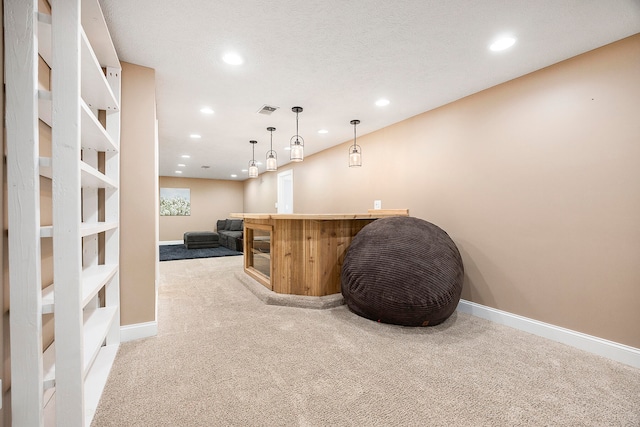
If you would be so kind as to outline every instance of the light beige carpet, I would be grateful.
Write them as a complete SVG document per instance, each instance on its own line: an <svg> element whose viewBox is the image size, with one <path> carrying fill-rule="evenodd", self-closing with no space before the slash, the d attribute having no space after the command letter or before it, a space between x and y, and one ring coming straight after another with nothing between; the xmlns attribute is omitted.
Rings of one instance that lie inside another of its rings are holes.
<svg viewBox="0 0 640 427"><path fill-rule="evenodd" d="M160 263L159 336L122 344L92 426L103 426L630 426L640 426L640 370L547 340L462 313L456 313L443 324L427 328L408 328L377 323L354 315L344 306L322 310L265 305L234 277L242 267L242 256L165 262Z"/></svg>

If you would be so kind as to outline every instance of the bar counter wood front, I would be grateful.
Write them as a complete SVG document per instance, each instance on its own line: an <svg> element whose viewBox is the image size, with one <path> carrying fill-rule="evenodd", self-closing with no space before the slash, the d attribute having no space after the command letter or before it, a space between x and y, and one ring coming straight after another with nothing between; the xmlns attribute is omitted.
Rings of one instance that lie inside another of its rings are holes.
<svg viewBox="0 0 640 427"><path fill-rule="evenodd" d="M355 236L363 227L379 218L394 216L408 216L408 209L381 209L362 214L231 214L231 217L244 219L244 269L247 274L271 290L278 293L312 296L324 296L341 292L340 279L342 264L348 247Z"/></svg>

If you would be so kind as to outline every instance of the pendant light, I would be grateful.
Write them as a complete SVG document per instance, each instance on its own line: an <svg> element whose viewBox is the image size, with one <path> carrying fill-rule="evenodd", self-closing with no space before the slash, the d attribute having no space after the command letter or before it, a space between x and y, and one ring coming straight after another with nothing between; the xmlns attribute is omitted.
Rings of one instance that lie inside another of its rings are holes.
<svg viewBox="0 0 640 427"><path fill-rule="evenodd" d="M252 140L248 142L253 145L252 146L253 155L252 153L252 159L249 163L248 174L250 179L251 178L256 178L258 175L258 168L255 161L255 143L256 145L258 141Z"/></svg>
<svg viewBox="0 0 640 427"><path fill-rule="evenodd" d="M295 162L299 162L303 161L304 153L304 139L299 135L298 130L298 114L303 111L303 107L293 107L292 111L296 113L296 135L293 136L290 141L290 160Z"/></svg>
<svg viewBox="0 0 640 427"><path fill-rule="evenodd" d="M274 127L268 127L267 130L271 133L270 150L266 154L266 171L277 171L277 153L273 149L273 132L277 129Z"/></svg>
<svg viewBox="0 0 640 427"><path fill-rule="evenodd" d="M356 125L360 123L360 120L351 120L350 122L354 127L354 140L353 145L349 147L349 167L358 167L362 166L362 154L361 147L356 144Z"/></svg>

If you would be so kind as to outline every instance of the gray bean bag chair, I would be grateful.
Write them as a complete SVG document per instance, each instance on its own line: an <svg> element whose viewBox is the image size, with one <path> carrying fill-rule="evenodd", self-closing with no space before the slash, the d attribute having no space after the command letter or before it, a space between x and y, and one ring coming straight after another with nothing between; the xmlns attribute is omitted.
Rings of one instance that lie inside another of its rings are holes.
<svg viewBox="0 0 640 427"><path fill-rule="evenodd" d="M410 217L391 217L377 220L367 225L356 235L347 251L341 271L341 290L347 306L355 313L363 317L380 322L409 326L434 326L446 320L454 311L459 301L462 289L464 271L461 257L456 246L447 233L435 225L421 219Z"/></svg>

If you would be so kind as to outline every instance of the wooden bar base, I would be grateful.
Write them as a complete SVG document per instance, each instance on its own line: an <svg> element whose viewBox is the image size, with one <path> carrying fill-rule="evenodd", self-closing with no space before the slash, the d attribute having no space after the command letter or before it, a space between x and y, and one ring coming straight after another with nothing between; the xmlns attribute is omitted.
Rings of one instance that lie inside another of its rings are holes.
<svg viewBox="0 0 640 427"><path fill-rule="evenodd" d="M393 216L408 216L408 209L399 210L371 211L366 214L234 214L230 216L244 219L244 236L245 272L271 290L278 293L311 296L324 296L341 292L340 279L342 264L347 250L353 238L366 225L379 218ZM254 235L261 236L254 239Z"/></svg>

